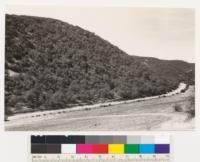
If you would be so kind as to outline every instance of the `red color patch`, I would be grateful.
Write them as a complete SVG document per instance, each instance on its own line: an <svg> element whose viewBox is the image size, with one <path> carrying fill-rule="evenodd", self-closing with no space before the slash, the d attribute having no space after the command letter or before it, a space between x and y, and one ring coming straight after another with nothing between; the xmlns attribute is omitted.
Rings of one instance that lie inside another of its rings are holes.
<svg viewBox="0 0 200 162"><path fill-rule="evenodd" d="M95 154L107 154L108 152L108 145L106 144L95 144L94 143L92 152Z"/></svg>

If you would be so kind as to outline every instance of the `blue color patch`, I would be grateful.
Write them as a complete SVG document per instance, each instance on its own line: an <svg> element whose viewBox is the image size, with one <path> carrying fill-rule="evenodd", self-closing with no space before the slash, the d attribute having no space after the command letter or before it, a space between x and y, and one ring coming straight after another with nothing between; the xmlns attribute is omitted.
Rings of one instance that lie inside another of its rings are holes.
<svg viewBox="0 0 200 162"><path fill-rule="evenodd" d="M140 144L140 153L143 154L154 154L155 152L155 145L153 144Z"/></svg>

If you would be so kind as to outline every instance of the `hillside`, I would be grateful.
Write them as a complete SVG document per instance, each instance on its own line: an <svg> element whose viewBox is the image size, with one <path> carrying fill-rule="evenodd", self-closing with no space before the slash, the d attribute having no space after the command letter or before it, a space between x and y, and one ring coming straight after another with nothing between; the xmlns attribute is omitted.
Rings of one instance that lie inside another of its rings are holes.
<svg viewBox="0 0 200 162"><path fill-rule="evenodd" d="M180 82L185 82L189 84L194 84L194 65L183 61L174 60L174 61L161 60L154 58L131 56L121 50L107 41L94 34L79 27L54 19L28 16L6 15L5 66L5 110L6 114L34 111L48 109L57 109L69 107L74 105L89 104L111 100L122 100L162 94L176 88Z"/></svg>

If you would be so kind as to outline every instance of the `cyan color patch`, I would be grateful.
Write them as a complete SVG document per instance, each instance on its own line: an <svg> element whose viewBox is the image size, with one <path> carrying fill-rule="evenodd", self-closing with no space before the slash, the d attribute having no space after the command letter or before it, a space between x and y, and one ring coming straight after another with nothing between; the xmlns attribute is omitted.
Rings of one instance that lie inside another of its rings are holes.
<svg viewBox="0 0 200 162"><path fill-rule="evenodd" d="M153 144L140 144L139 149L141 154L154 154L155 152L155 145Z"/></svg>

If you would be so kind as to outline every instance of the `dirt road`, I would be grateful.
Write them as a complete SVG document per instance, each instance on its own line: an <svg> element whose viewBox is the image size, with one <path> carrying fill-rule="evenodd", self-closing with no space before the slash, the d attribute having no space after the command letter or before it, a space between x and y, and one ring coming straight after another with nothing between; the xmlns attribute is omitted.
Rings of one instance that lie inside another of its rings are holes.
<svg viewBox="0 0 200 162"><path fill-rule="evenodd" d="M83 110L77 110L65 112L65 111L50 115L44 115L31 118L26 118L14 119L5 123L5 130L14 131L22 131L33 130L44 131L50 130L54 131L83 130L102 130L109 131L119 130L123 131L128 130L188 130L193 129L194 125L194 119L187 120L189 114L182 112L175 112L174 107L175 104L187 105L190 96L194 95L194 87L190 86L188 90L184 93L176 94L176 95L159 98L131 103L120 104L107 107L99 107L95 109L94 108L90 109L90 108Z"/></svg>

